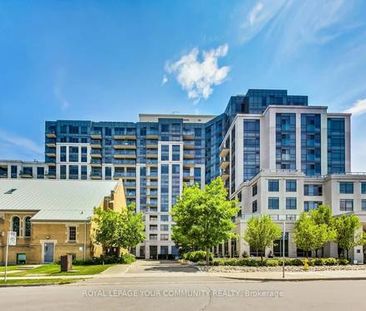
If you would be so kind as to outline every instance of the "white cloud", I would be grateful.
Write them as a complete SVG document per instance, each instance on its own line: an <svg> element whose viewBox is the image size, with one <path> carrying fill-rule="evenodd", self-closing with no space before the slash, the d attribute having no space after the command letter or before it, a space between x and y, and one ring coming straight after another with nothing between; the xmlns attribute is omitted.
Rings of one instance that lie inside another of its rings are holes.
<svg viewBox="0 0 366 311"><path fill-rule="evenodd" d="M4 131L0 129L0 145L6 146L5 154L14 154L31 155L37 158L42 157L44 151L43 146L39 145L30 139L28 138ZM0 155L3 156L5 155Z"/></svg>
<svg viewBox="0 0 366 311"><path fill-rule="evenodd" d="M356 101L349 109L345 110L346 113L351 113L355 116L360 115L366 113L366 97L365 99L361 99Z"/></svg>
<svg viewBox="0 0 366 311"><path fill-rule="evenodd" d="M168 82L168 79L166 75L164 75L162 79L161 85L163 86L164 85Z"/></svg>
<svg viewBox="0 0 366 311"><path fill-rule="evenodd" d="M246 11L244 21L241 22L240 29L240 39L243 43L249 41L254 37L276 16L287 1L288 0L275 0L277 1L269 0L263 0L256 3L249 11L249 14Z"/></svg>
<svg viewBox="0 0 366 311"><path fill-rule="evenodd" d="M182 56L180 59L173 63L167 63L164 70L169 74L174 75L177 81L181 86L183 90L187 91L188 96L190 99L199 100L202 98L206 99L213 93L213 86L223 83L230 70L231 69L227 66L218 67L218 59L227 55L228 51L228 45L224 44L214 49L207 51L202 51L202 57L200 62L199 56L200 52L198 48L194 48L187 54Z"/></svg>

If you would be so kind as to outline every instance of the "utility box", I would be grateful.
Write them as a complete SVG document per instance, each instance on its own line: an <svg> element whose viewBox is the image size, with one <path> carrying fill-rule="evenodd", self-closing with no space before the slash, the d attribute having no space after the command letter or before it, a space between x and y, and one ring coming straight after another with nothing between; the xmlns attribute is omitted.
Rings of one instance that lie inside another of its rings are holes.
<svg viewBox="0 0 366 311"><path fill-rule="evenodd" d="M61 272L68 272L72 270L72 260L73 258L71 254L67 254L69 255L65 255L61 256Z"/></svg>
<svg viewBox="0 0 366 311"><path fill-rule="evenodd" d="M26 254L24 253L17 253L16 256L16 262L18 265L21 264L26 264Z"/></svg>

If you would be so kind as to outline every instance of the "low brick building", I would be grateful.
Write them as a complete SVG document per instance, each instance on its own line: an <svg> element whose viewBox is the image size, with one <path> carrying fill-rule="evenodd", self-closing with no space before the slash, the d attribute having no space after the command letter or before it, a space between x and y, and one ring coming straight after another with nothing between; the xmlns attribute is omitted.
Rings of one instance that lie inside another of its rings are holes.
<svg viewBox="0 0 366 311"><path fill-rule="evenodd" d="M101 248L93 244L91 237L91 219L95 208L100 207L121 210L126 207L125 195L122 182L118 181L78 181L46 180L21 180L7 179L0 181L0 265L5 262L6 237L8 231L15 231L17 235L17 246L9 246L9 264L16 263L20 254L25 254L27 263L47 263L59 261L61 255L72 254L77 259L81 260L100 255Z"/></svg>

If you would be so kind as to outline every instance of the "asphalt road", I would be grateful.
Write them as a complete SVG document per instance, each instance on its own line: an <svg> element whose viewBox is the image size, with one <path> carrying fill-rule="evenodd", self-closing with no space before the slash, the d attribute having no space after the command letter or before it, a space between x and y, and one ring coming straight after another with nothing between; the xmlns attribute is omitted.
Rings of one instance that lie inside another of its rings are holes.
<svg viewBox="0 0 366 311"><path fill-rule="evenodd" d="M75 284L59 286L0 288L0 310L86 310L90 311L101 310L157 310L161 311L168 310L178 311L183 310L280 310L324 310L341 311L365 310L366 304L365 299L366 281L316 281L294 282L264 282L235 280L222 277L202 275L192 267L183 267L174 263L142 262L128 269L124 268L117 269L111 274L106 273L95 279L85 281Z"/></svg>

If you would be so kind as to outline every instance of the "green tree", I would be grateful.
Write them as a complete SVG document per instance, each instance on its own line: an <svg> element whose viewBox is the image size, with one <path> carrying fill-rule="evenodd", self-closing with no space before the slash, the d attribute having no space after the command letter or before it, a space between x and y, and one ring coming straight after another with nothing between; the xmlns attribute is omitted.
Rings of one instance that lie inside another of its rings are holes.
<svg viewBox="0 0 366 311"><path fill-rule="evenodd" d="M172 239L180 246L187 248L202 250L206 251L206 263L209 264L209 249L218 244L235 236L232 230L235 226L232 220L236 215L239 209L236 206L236 202L227 199L227 192L224 186L223 180L219 177L215 179L202 190L197 185L189 186L185 186L182 194L172 209L172 216L175 223L173 230Z"/></svg>
<svg viewBox="0 0 366 311"><path fill-rule="evenodd" d="M336 231L336 241L339 247L346 251L346 258L349 259L349 250L356 246L365 244L365 238L364 234L358 232L361 226L361 223L359 217L353 214L347 215L344 214L338 217L334 217L333 224Z"/></svg>
<svg viewBox="0 0 366 311"><path fill-rule="evenodd" d="M330 236L329 235L328 226L325 224L317 224L312 217L310 213L305 212L300 215L299 220L295 224L294 237L295 235L295 242L298 247L304 250L307 254L312 251L315 251L320 248L329 241Z"/></svg>
<svg viewBox="0 0 366 311"><path fill-rule="evenodd" d="M129 250L144 240L145 236L144 231L144 224L141 213L135 213L135 205L131 204L125 209L119 212L110 209L96 208L93 220L95 229L94 230L94 239L96 243L102 245L104 251L109 248L113 247L127 249Z"/></svg>
<svg viewBox="0 0 366 311"><path fill-rule="evenodd" d="M316 225L320 226L321 225L326 225L327 231L327 236L323 236L324 234L323 230L319 230L318 233L322 236L320 236L318 241L321 242L325 242L317 249L316 250L316 254L320 248L322 251L322 258L324 254L324 248L325 244L331 241L333 241L336 237L336 231L333 225L333 221L332 212L331 208L327 205L321 205L317 207L317 208L310 211L310 217L312 218Z"/></svg>
<svg viewBox="0 0 366 311"><path fill-rule="evenodd" d="M261 254L261 261L263 261L263 255L265 252L266 247L269 247L273 245L273 241L280 239L282 235L282 231L279 225L275 224L269 215L265 215L257 217L253 217L249 220L247 224L247 228L244 234L244 240L248 242L248 243L252 249L256 250L257 255L259 251Z"/></svg>

